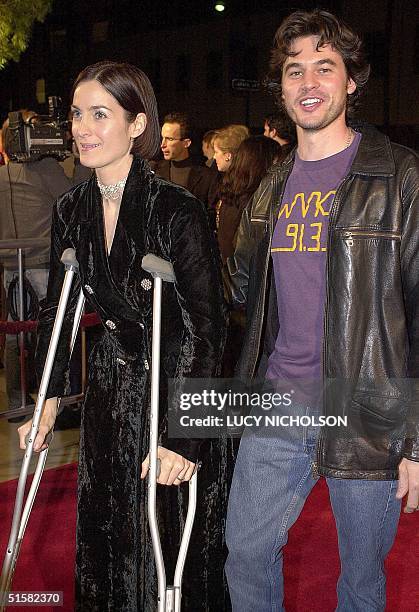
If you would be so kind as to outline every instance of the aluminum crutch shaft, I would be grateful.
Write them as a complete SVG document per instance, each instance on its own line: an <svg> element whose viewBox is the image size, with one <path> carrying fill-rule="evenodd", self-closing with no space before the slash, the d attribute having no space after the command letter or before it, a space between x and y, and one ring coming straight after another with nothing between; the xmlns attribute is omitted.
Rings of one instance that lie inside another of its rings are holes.
<svg viewBox="0 0 419 612"><path fill-rule="evenodd" d="M21 543L45 464L48 448L41 452L23 513L22 511L24 492L31 458L33 451L33 445L38 431L57 348L74 275L78 270L78 264L75 255L74 249L66 249L61 259L65 267L66 271L48 351L39 390L30 432L27 437L26 449L19 478L14 509L11 529L0 581L0 610L4 610L6 603L6 595L10 587ZM83 294L80 294L76 310L71 337L71 351L73 349L84 302Z"/></svg>
<svg viewBox="0 0 419 612"><path fill-rule="evenodd" d="M189 482L189 495L187 515L176 567L173 586L167 586L165 569L156 513L156 498L157 490L159 399L161 319L162 281L174 283L176 279L172 265L168 262L149 253L142 259L142 267L154 277L153 308L152 355L151 391L150 436L148 494L148 515L157 573L158 587L158 612L180 612L181 606L181 587L183 570L190 538L195 514L197 490L197 473L196 471Z"/></svg>

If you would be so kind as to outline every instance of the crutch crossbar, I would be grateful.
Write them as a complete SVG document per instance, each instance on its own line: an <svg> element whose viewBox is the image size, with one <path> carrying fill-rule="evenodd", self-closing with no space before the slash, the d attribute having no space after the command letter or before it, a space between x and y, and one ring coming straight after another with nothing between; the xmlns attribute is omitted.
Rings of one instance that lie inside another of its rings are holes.
<svg viewBox="0 0 419 612"><path fill-rule="evenodd" d="M181 590L183 571L195 516L197 492L197 470L189 481L189 491L188 508L174 576L173 585L167 586L165 569L156 511L157 478L159 470L158 449L159 395L160 365L161 309L162 281L174 283L176 279L172 264L152 254L147 254L142 261L142 268L154 277L153 306L153 313L151 387L151 403L150 426L148 496L148 518L157 573L158 591L158 612L181 612Z"/></svg>
<svg viewBox="0 0 419 612"><path fill-rule="evenodd" d="M40 452L34 476L23 509L25 487L32 455L34 442L39 429L41 419L63 322L74 276L78 271L78 265L74 249L66 249L63 253L61 260L66 270L54 324L34 411L30 431L25 439L26 448L19 477L10 534L2 569L0 581L0 611L6 610L7 594L10 589L22 541L43 472L48 452L48 446ZM71 336L69 355L71 356L74 347L80 320L84 305L84 295L80 292L75 312ZM48 445L52 435L52 430L47 436L45 441Z"/></svg>

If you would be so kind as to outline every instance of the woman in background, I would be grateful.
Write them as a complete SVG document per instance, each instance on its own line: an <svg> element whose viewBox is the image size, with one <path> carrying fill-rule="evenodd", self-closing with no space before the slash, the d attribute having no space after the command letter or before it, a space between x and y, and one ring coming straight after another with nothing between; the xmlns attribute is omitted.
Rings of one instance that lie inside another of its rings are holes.
<svg viewBox="0 0 419 612"><path fill-rule="evenodd" d="M214 158L219 172L226 172L229 168L232 162L232 160L242 141L249 137L250 133L248 129L245 125L237 124L233 124L216 131L212 144L214 151Z"/></svg>
<svg viewBox="0 0 419 612"><path fill-rule="evenodd" d="M242 141L227 170L224 174L220 189L220 198L217 204L216 215L217 237L222 263L222 270L225 298L231 304L231 293L229 283L229 276L226 263L228 258L234 254L236 239L236 235L244 209L253 196L261 181L273 163L282 160L281 146L275 141L264 136L252 136ZM232 309L230 313L228 333L223 362L223 377L232 377L236 363L240 353L245 324L245 318L244 311Z"/></svg>
<svg viewBox="0 0 419 612"><path fill-rule="evenodd" d="M282 153L281 146L275 141L264 136L252 136L242 141L231 161L228 170L224 173L220 189L220 197L217 207L217 233L219 246L223 264L225 264L228 257L232 256L234 252L236 231L239 225L242 213L270 167L275 162L282 161Z"/></svg>

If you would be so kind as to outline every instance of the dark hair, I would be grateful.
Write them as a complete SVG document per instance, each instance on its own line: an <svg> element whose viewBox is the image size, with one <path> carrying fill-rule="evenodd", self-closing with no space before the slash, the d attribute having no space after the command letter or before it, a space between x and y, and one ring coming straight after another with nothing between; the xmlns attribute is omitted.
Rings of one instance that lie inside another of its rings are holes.
<svg viewBox="0 0 419 612"><path fill-rule="evenodd" d="M72 99L77 86L84 81L97 81L107 92L111 94L125 111L129 124L134 121L138 113L145 113L147 120L145 131L135 139L131 150L145 159L151 159L156 156L160 148L160 132L158 120L157 103L152 86L146 74L134 65L106 60L86 67L77 77L72 89Z"/></svg>
<svg viewBox="0 0 419 612"><path fill-rule="evenodd" d="M316 9L311 12L297 11L288 16L281 24L275 35L274 42L274 47L271 54L270 69L269 77L271 82L268 86L275 95L277 104L282 107L282 90L281 85L282 69L287 58L295 55L291 50L291 44L296 38L315 35L319 37L317 49L328 44L341 55L349 77L354 81L357 87L353 93L347 95L347 114L352 115L359 101L360 96L368 80L370 70L370 66L366 58L361 38L343 22L327 11Z"/></svg>
<svg viewBox="0 0 419 612"><path fill-rule="evenodd" d="M175 123L179 124L180 128L180 138L184 139L191 138L191 132L192 132L190 124L188 115L186 113L178 112L173 112L166 114L164 118L163 123L171 123L171 124Z"/></svg>
<svg viewBox="0 0 419 612"><path fill-rule="evenodd" d="M286 141L290 144L294 144L296 140L296 136L295 125L291 120L286 113L278 113L272 114L266 116L264 121L268 126L270 130L275 129L278 136Z"/></svg>
<svg viewBox="0 0 419 612"><path fill-rule="evenodd" d="M251 136L242 142L232 160L230 167L224 174L220 190L220 196L224 204L235 206L240 210L244 208L255 191L271 165L276 161L281 161L283 157L281 146L273 139L258 135L259 136Z"/></svg>

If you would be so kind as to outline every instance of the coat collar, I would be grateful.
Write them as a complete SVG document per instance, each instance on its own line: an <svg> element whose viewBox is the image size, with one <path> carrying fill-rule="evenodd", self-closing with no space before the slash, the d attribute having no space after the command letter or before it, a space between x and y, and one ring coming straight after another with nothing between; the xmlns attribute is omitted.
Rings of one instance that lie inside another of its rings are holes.
<svg viewBox="0 0 419 612"><path fill-rule="evenodd" d="M395 173L395 163L391 148L391 144L389 138L371 126L353 128L362 133L358 149L350 171L353 174L373 176L393 176ZM273 171L278 171L288 173L291 169L293 165L296 147L295 147L284 160L281 164L272 167Z"/></svg>
<svg viewBox="0 0 419 612"><path fill-rule="evenodd" d="M154 176L147 162L138 156L134 156L133 161L128 176L121 203L121 207L119 215L121 220L129 218L130 214L138 205L138 198L142 198L145 192L149 191L150 179ZM89 180L87 184L86 200L87 204L84 210L85 214L84 221L91 221L96 218L98 214L102 214L101 207L102 203L98 186L95 171Z"/></svg>

